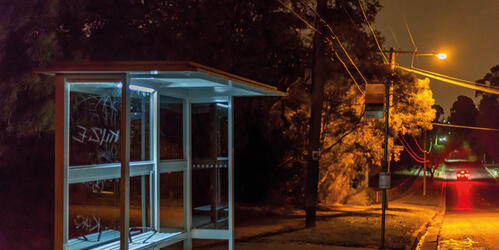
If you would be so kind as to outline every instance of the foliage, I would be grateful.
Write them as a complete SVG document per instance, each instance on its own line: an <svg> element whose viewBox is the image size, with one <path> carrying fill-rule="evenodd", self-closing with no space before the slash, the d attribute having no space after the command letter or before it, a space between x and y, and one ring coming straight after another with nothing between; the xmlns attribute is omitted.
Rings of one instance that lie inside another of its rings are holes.
<svg viewBox="0 0 499 250"><path fill-rule="evenodd" d="M341 202L350 195L366 187L370 177L379 172L383 154L384 120L363 118L364 100L352 83L344 79L346 86L330 81L327 86L325 94L327 100L324 105L323 119L325 120L322 130L323 143L321 153L319 189L320 200L325 203L332 202ZM431 108L434 103L429 85L429 79L419 80L411 74L399 72L393 90L393 107L390 112L391 120L389 144L391 158L395 161L399 160L401 147L394 147L394 142L400 134L420 135L423 129L431 129L431 122L435 116L435 111ZM287 152L284 158L283 165L291 169L296 168L296 164L306 164L306 142L301 138L308 130L309 109L310 97L308 87L301 78L290 86L287 97L283 98L273 106L272 111L275 127L284 128L281 133L294 145ZM296 192L292 185L284 186L289 193ZM338 85L345 89L345 92L338 91ZM298 175L290 182L296 184ZM383 66L378 66L381 74L383 73Z"/></svg>
<svg viewBox="0 0 499 250"><path fill-rule="evenodd" d="M497 111L499 110L499 98L497 95L480 92L476 94L482 97L478 106L478 113L476 119L476 125L480 127L495 128L499 128L499 115ZM496 132L478 131L474 131L474 135L477 139L480 146L479 152L487 154L489 158L495 159L496 162L499 161L499 150L496 145L496 142L499 141L499 134ZM485 84L492 87L499 87L499 65L497 65L490 69L490 73L488 73L481 79L477 82Z"/></svg>
<svg viewBox="0 0 499 250"><path fill-rule="evenodd" d="M461 125L467 125L471 126L475 124L476 114L477 116L478 111L472 99L466 96L458 96L457 100L453 104L450 110L450 115L449 120L452 124Z"/></svg>
<svg viewBox="0 0 499 250"><path fill-rule="evenodd" d="M50 77L32 74L32 69L57 60L81 61L96 60L173 60L194 61L271 84L289 90L289 96L281 99L272 98L236 99L236 159L239 167L235 177L240 179L238 187L243 195L254 193L255 199L261 199L273 179L280 190L300 199L305 164L310 100L310 69L312 65L311 30L276 1L207 1L201 0L173 1L164 0L52 1L35 0L30 1L11 1L6 5L0 26L1 101L3 114L0 118L0 126L7 128L0 132L0 138L31 137L53 132L53 86ZM341 63L334 58L327 67L326 99L324 103L323 150L321 157L321 191L323 199L340 200L341 195L331 199L332 191L366 186L366 179L378 170L382 152L382 122L362 119L363 98L346 73ZM390 75L384 67L373 63L382 61L376 45L366 25L356 0L338 0L330 3L323 18L333 29L350 55L369 82L385 82ZM395 106L392 110L391 145L398 134L418 134L422 128L429 128L429 122L433 119L431 94L425 82L417 81L411 75L399 73L393 90ZM380 5L377 0L363 1L369 21L373 22ZM303 2L290 1L290 6L309 19L313 19L314 14ZM345 60L358 82L363 85L360 77L354 71L336 43L332 48ZM255 190L255 178L260 178L262 185ZM399 153L397 149L390 153L397 160ZM250 145L254 150L245 150Z"/></svg>
<svg viewBox="0 0 499 250"><path fill-rule="evenodd" d="M472 99L466 96L458 96L457 100L453 104L450 110L450 115L449 120L453 125L475 126L477 117L478 111ZM475 150L477 145L476 139L473 134L469 129L459 128L452 128L451 132L452 135L447 146L450 151L459 149L465 144L469 145L470 143Z"/></svg>
<svg viewBox="0 0 499 250"><path fill-rule="evenodd" d="M254 79L280 85L283 89L289 81L302 73L307 60L308 49L303 48L295 27L298 21L288 13L278 12L279 4L260 1L224 1L220 2L192 0L179 2L175 1L46 1L37 0L33 1L13 1L8 8L0 29L5 31L0 38L2 74L1 84L5 85L2 101L7 115L0 118L2 125L11 126L12 130L4 131L19 136L29 136L42 131L50 131L50 126L42 125L33 126L38 120L26 124L21 131L9 114L24 113L19 100L35 113L42 113L50 108L53 90L50 79L31 75L31 70L52 61L66 60L73 61L102 60L173 60L194 61ZM44 94L35 102L29 102L25 90L39 87Z"/></svg>

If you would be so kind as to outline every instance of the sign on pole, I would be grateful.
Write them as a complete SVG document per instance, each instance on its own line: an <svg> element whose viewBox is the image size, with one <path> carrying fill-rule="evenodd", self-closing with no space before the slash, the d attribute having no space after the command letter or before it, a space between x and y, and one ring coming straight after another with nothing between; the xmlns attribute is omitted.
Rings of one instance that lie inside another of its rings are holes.
<svg viewBox="0 0 499 250"><path fill-rule="evenodd" d="M365 112L364 117L369 118L384 118L384 106L385 88L385 84L367 84L365 94Z"/></svg>
<svg viewBox="0 0 499 250"><path fill-rule="evenodd" d="M379 188L382 189L389 189L391 184L390 178L390 174L386 172L380 172L379 175Z"/></svg>

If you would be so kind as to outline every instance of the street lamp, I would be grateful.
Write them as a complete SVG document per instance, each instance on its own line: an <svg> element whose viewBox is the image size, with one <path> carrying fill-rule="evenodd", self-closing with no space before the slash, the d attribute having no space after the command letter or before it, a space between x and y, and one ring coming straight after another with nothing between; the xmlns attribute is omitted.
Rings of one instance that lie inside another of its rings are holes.
<svg viewBox="0 0 499 250"><path fill-rule="evenodd" d="M390 63L392 71L393 73L395 66L395 62L394 58L395 54L412 54L411 67L411 69L414 65L414 58L417 56L435 56L438 60L443 60L447 59L448 54L444 52L434 53L419 53L416 49L411 51L397 50L396 50L392 48L388 51L384 50L383 53L389 53L390 55Z"/></svg>
<svg viewBox="0 0 499 250"><path fill-rule="evenodd" d="M445 53L439 53L435 55L438 59L443 60L445 60L447 58L447 54Z"/></svg>
<svg viewBox="0 0 499 250"><path fill-rule="evenodd" d="M416 56L434 56L438 58L439 60L443 60L447 59L447 54L442 52L443 53L431 53L421 54L416 51L411 52ZM400 52L395 52L398 53Z"/></svg>

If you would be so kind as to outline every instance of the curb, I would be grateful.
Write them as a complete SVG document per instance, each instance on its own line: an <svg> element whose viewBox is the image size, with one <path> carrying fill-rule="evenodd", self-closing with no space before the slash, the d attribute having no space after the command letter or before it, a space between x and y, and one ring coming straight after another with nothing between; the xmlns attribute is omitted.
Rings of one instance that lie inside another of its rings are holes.
<svg viewBox="0 0 499 250"><path fill-rule="evenodd" d="M435 218L437 213L435 213L432 217L415 232L411 237L412 238L410 246L410 247L405 248L411 250L418 249L420 244L421 240L425 238L427 233L427 229L430 225L432 220Z"/></svg>
<svg viewBox="0 0 499 250"><path fill-rule="evenodd" d="M415 233L416 237L414 239L411 249L422 250L438 249L438 245L440 230L446 210L446 201L444 193L447 184L445 181L442 186L441 203L441 210L433 215L431 219L425 224Z"/></svg>

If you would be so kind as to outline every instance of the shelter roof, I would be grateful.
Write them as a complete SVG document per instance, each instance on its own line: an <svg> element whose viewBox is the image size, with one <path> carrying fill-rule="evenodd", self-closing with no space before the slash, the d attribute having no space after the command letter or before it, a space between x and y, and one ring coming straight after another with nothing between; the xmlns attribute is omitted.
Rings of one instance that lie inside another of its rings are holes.
<svg viewBox="0 0 499 250"><path fill-rule="evenodd" d="M215 96L219 95L234 96L281 96L287 93L279 91L276 87L206 66L192 62L166 61L99 61L91 62L58 62L37 70L35 72L53 75L57 74L68 75L93 75L97 76L105 74L128 74L133 84L137 84L143 86L160 90L169 89L184 95L197 97L204 96Z"/></svg>

